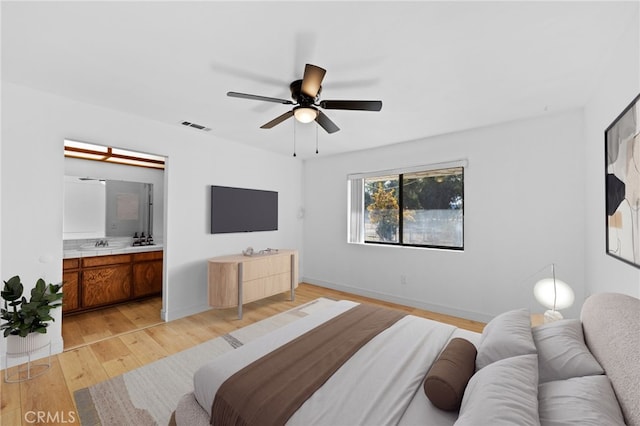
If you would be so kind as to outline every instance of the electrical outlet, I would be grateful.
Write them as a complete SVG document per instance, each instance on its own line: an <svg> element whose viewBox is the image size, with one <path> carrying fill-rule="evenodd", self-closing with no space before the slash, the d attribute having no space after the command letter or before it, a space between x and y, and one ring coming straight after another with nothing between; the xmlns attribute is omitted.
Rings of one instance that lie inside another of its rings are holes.
<svg viewBox="0 0 640 426"><path fill-rule="evenodd" d="M402 274L400 277L400 284L402 285L406 285L407 283L407 279L406 275Z"/></svg>

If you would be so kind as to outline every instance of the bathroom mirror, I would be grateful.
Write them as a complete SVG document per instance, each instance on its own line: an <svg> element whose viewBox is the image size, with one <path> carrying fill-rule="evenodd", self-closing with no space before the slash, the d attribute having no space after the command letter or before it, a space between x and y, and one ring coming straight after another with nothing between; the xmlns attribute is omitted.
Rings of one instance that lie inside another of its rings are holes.
<svg viewBox="0 0 640 426"><path fill-rule="evenodd" d="M103 238L108 237L128 237L143 232L147 235L153 235L153 184L147 183L113 180L88 177L65 176L64 189L63 239Z"/></svg>

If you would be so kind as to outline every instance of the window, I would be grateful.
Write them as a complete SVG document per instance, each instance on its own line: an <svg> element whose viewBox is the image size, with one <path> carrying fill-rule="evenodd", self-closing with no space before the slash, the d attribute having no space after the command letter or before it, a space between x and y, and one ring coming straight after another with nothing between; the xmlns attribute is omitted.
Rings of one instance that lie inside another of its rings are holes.
<svg viewBox="0 0 640 426"><path fill-rule="evenodd" d="M369 243L452 249L462 250L464 246L463 236L464 224L464 166L466 162L451 163L374 173L349 175L349 204L350 208L349 233L349 242L358 243Z"/></svg>

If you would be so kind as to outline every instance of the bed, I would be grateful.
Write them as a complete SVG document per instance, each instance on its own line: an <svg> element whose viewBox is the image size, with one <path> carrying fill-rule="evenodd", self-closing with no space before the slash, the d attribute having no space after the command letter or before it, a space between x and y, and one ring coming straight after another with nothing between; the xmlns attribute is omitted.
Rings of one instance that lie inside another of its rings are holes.
<svg viewBox="0 0 640 426"><path fill-rule="evenodd" d="M194 376L194 390L179 401L172 421L181 426L230 424L218 412L235 413L233 424L281 424L285 421L267 421L273 407L296 398L299 387L308 391L289 414L283 414L287 425L475 425L480 424L605 425L640 425L640 300L627 295L604 293L590 296L584 303L580 319L568 319L531 328L529 312L525 309L509 311L495 317L480 334L410 315L394 318L360 345L310 391L296 371L295 362L282 361L277 355L331 323L336 323L335 328L352 329L336 322L364 307L352 301L338 301L329 308L300 319L219 357L199 369ZM316 352L337 337L325 337L325 341L299 357L303 363L310 358L313 367L301 368L306 372L320 370L314 357L324 360L333 356L335 348L328 349L328 355ZM280 371L268 364L262 367L275 372L263 382L245 374L269 357L282 366ZM292 379L279 384L281 392L268 388L275 379L292 375ZM235 393L238 401L226 403L227 396ZM260 390L267 392L254 400L250 398ZM311 348L307 340L297 347ZM353 324L365 323L357 318Z"/></svg>

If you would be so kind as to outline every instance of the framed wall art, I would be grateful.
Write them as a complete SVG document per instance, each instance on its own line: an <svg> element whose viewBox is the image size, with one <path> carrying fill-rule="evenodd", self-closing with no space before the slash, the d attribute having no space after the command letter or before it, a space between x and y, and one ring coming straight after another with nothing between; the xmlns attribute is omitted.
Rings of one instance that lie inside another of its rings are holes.
<svg viewBox="0 0 640 426"><path fill-rule="evenodd" d="M640 269L640 104L639 94L622 112L605 131L605 158L606 226L606 253Z"/></svg>

